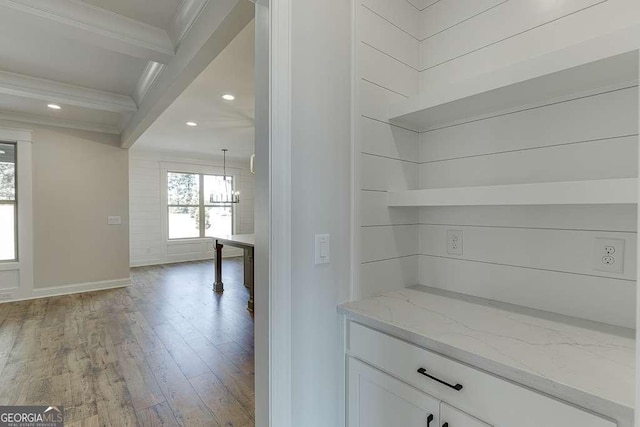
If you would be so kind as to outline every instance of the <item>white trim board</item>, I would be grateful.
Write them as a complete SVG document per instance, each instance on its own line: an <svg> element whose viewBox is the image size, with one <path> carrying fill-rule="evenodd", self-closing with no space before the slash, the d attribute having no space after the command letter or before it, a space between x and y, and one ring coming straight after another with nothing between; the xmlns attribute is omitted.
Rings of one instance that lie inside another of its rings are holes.
<svg viewBox="0 0 640 427"><path fill-rule="evenodd" d="M13 289L4 289L3 293L13 292L19 298L32 296L33 282L33 206L32 183L32 132L27 129L4 127L0 127L0 141L13 142L17 143L17 215L18 261L9 263L7 269L18 271L19 277L18 287Z"/></svg>
<svg viewBox="0 0 640 427"><path fill-rule="evenodd" d="M482 206L505 205L559 205L582 204L636 204L638 200L638 178L626 178L624 179L609 179L585 181L555 182L523 184L468 187L443 188L388 192L388 206Z"/></svg>
<svg viewBox="0 0 640 427"><path fill-rule="evenodd" d="M255 247L255 281L263 286L256 286L255 298L256 310L255 353L256 375L255 387L256 425L268 427L292 427L292 362L291 257L291 29L291 14L292 0L256 0L256 97L255 131L256 136Z"/></svg>
<svg viewBox="0 0 640 427"><path fill-rule="evenodd" d="M0 70L0 93L18 96L25 98L54 102L86 108L119 113L133 112L137 111L137 106L133 99L129 96L58 82Z"/></svg>
<svg viewBox="0 0 640 427"><path fill-rule="evenodd" d="M48 297L68 295L72 294L120 288L129 286L131 283L131 278L120 279L92 282L82 283L51 287L34 289L31 296L14 298L0 301L0 303L4 303L28 300L43 298ZM14 291L14 289L8 289L1 292L6 293Z"/></svg>
<svg viewBox="0 0 640 427"><path fill-rule="evenodd" d="M174 46L165 30L80 1L68 0L2 0L0 7L13 9L21 12L29 19L35 22L47 24L43 32L48 31L79 39L102 48L132 56L164 63L168 62L175 54Z"/></svg>

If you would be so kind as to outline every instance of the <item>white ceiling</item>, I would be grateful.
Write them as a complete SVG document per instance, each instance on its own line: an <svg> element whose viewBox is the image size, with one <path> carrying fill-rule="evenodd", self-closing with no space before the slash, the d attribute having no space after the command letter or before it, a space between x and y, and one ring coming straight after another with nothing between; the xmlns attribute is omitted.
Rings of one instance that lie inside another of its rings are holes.
<svg viewBox="0 0 640 427"><path fill-rule="evenodd" d="M156 27L167 28L174 17L176 12L185 0L88 0L82 0L86 3L109 10L113 12Z"/></svg>
<svg viewBox="0 0 640 427"><path fill-rule="evenodd" d="M215 56L220 50L202 49L209 40L231 40L253 16L253 4L240 0L233 2L217 0L8 0L0 2L0 120L74 128L121 135L123 146L130 146L135 140L131 133L139 135L178 93L169 91L170 87L186 86L194 74L201 70L207 55ZM232 17L233 25L222 26L220 16ZM55 111L45 108L48 103L60 104L63 110ZM186 52L181 55L183 40Z"/></svg>
<svg viewBox="0 0 640 427"><path fill-rule="evenodd" d="M196 155L218 155L222 148L229 148L228 158L247 159L254 151L254 23L250 22L190 85L160 116L139 139L131 150L157 150ZM227 93L232 94L237 98L233 101L225 101L220 96ZM189 127L184 124L189 120L198 123L198 127Z"/></svg>

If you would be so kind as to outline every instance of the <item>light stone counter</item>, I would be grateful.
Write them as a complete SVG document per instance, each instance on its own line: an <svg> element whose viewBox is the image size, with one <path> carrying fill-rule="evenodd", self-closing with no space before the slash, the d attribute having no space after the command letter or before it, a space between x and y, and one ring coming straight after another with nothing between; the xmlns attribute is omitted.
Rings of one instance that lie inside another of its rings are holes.
<svg viewBox="0 0 640 427"><path fill-rule="evenodd" d="M633 331L485 300L419 286L387 293L373 298L341 305L338 310L347 318L494 374L618 420L621 426L632 425L635 388L635 343Z"/></svg>

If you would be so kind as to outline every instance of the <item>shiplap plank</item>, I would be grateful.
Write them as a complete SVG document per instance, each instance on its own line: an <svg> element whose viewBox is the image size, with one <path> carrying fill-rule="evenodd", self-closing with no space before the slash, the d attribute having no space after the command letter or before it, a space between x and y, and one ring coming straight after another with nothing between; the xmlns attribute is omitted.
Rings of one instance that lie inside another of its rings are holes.
<svg viewBox="0 0 640 427"><path fill-rule="evenodd" d="M418 224L418 208L398 208L388 207L387 202L387 194L384 192L368 191L360 191L360 200L359 211L360 225L367 226L409 224Z"/></svg>
<svg viewBox="0 0 640 427"><path fill-rule="evenodd" d="M587 231L475 227L471 226L458 226L454 229L463 231L463 255L447 255L447 230L453 229L451 226L431 225L420 225L420 254L444 257L451 257L476 261L495 263L614 278L635 279L636 233L597 232ZM623 273L614 273L595 270L593 264L594 243L596 238L620 239L625 241L624 257L618 256L615 261L624 265Z"/></svg>
<svg viewBox="0 0 640 427"><path fill-rule="evenodd" d="M420 43L418 40L383 18L366 7L362 6L360 10L359 21L359 28L361 41L378 49L390 56L410 66L415 69L419 69L419 53Z"/></svg>
<svg viewBox="0 0 640 427"><path fill-rule="evenodd" d="M361 239L361 261L363 263L388 259L403 257L417 254L418 246L418 225L398 225L396 226L366 227L362 228L360 233Z"/></svg>
<svg viewBox="0 0 640 427"><path fill-rule="evenodd" d="M637 155L638 151L638 136L624 138L550 147L475 157L462 158L419 165L419 180L420 188L441 188L547 182L626 178L638 177Z"/></svg>
<svg viewBox="0 0 640 427"><path fill-rule="evenodd" d="M421 11L425 9L438 2L440 0L406 0L410 3L417 9Z"/></svg>
<svg viewBox="0 0 640 427"><path fill-rule="evenodd" d="M356 300L372 297L382 293L400 289L418 284L418 256L405 257L363 264L360 267L360 285L356 289L355 296Z"/></svg>
<svg viewBox="0 0 640 427"><path fill-rule="evenodd" d="M419 135L415 132L411 131L364 117L360 119L360 130L361 152L372 154L398 159L416 162L418 159L418 141Z"/></svg>
<svg viewBox="0 0 640 427"><path fill-rule="evenodd" d="M421 42L421 61L423 69L427 69L474 51L509 38L526 31L571 14L598 3L603 0L568 0L554 3L552 7L537 0L512 0L440 33Z"/></svg>
<svg viewBox="0 0 640 427"><path fill-rule="evenodd" d="M361 189L372 190L411 190L416 188L418 180L418 165L414 163L398 160L364 154L361 154L361 158L360 165L361 171L360 181Z"/></svg>
<svg viewBox="0 0 640 427"><path fill-rule="evenodd" d="M636 286L634 282L630 281L514 267L467 261L455 259L419 256L419 279L421 284L447 290L572 316L631 328L635 328L635 300Z"/></svg>
<svg viewBox="0 0 640 427"><path fill-rule="evenodd" d="M406 0L362 0L361 4L408 33L417 39L420 34L420 15L414 6Z"/></svg>
<svg viewBox="0 0 640 427"><path fill-rule="evenodd" d="M388 105L400 103L408 98L383 87L381 87L365 80L360 80L359 85L358 107L359 113L363 116L369 117L384 122L388 122Z"/></svg>
<svg viewBox="0 0 640 427"><path fill-rule="evenodd" d="M359 68L361 77L383 87L405 96L412 96L417 94L418 90L418 82L419 72L407 65L363 43L359 44Z"/></svg>
<svg viewBox="0 0 640 427"><path fill-rule="evenodd" d="M437 2L422 12L420 17L421 39L427 38L452 27L476 16L506 1L504 0L444 0Z"/></svg>
<svg viewBox="0 0 640 427"><path fill-rule="evenodd" d="M638 133L638 87L632 87L541 107L421 133L420 138L420 161L424 162L547 146L636 134Z"/></svg>
<svg viewBox="0 0 640 427"><path fill-rule="evenodd" d="M636 232L637 228L637 209L635 205L584 205L576 206L567 205L563 206L503 206L439 207L419 208L419 220L420 224L445 225L456 226L460 225L497 227L563 229L603 231Z"/></svg>
<svg viewBox="0 0 640 427"><path fill-rule="evenodd" d="M476 78L488 73L498 72L517 63L522 65L520 71L532 69L527 65L531 59L547 55L556 56L558 51L581 44L586 40L594 40L601 37L609 37L619 29L630 25L640 11L640 2L630 1L606 1L531 30L483 48L422 72L421 77L421 90L429 91L441 86ZM613 42L603 42L615 49L620 46ZM624 52L621 48L612 54Z"/></svg>

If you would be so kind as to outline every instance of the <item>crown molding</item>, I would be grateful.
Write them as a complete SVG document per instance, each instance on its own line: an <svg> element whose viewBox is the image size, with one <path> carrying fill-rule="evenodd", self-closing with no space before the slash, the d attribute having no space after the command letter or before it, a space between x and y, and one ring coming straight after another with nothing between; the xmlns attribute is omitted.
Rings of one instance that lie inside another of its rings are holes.
<svg viewBox="0 0 640 427"><path fill-rule="evenodd" d="M137 105L131 97L124 95L62 83L54 81L4 71L0 71L0 94L14 95L25 98L34 99L99 110L120 113L137 111Z"/></svg>
<svg viewBox="0 0 640 427"><path fill-rule="evenodd" d="M146 24L78 0L0 0L0 8L8 8L22 12L25 17L25 24L44 33L61 35L74 38L110 50L136 57L161 63L167 63L175 54L174 46L167 32L163 29Z"/></svg>
<svg viewBox="0 0 640 427"><path fill-rule="evenodd" d="M139 78L134 93L133 98L138 105L142 102L142 100L146 95L154 83L155 83L163 69L164 69L165 65L153 61L149 61L146 66L143 72Z"/></svg>
<svg viewBox="0 0 640 427"><path fill-rule="evenodd" d="M120 131L118 127L76 120L69 120L53 118L31 114L4 111L0 111L0 121L5 121L39 125L51 127L67 128L102 133L119 135Z"/></svg>
<svg viewBox="0 0 640 427"><path fill-rule="evenodd" d="M173 19L169 28L168 33L175 46L179 46L181 42L193 25L209 0L184 0Z"/></svg>

